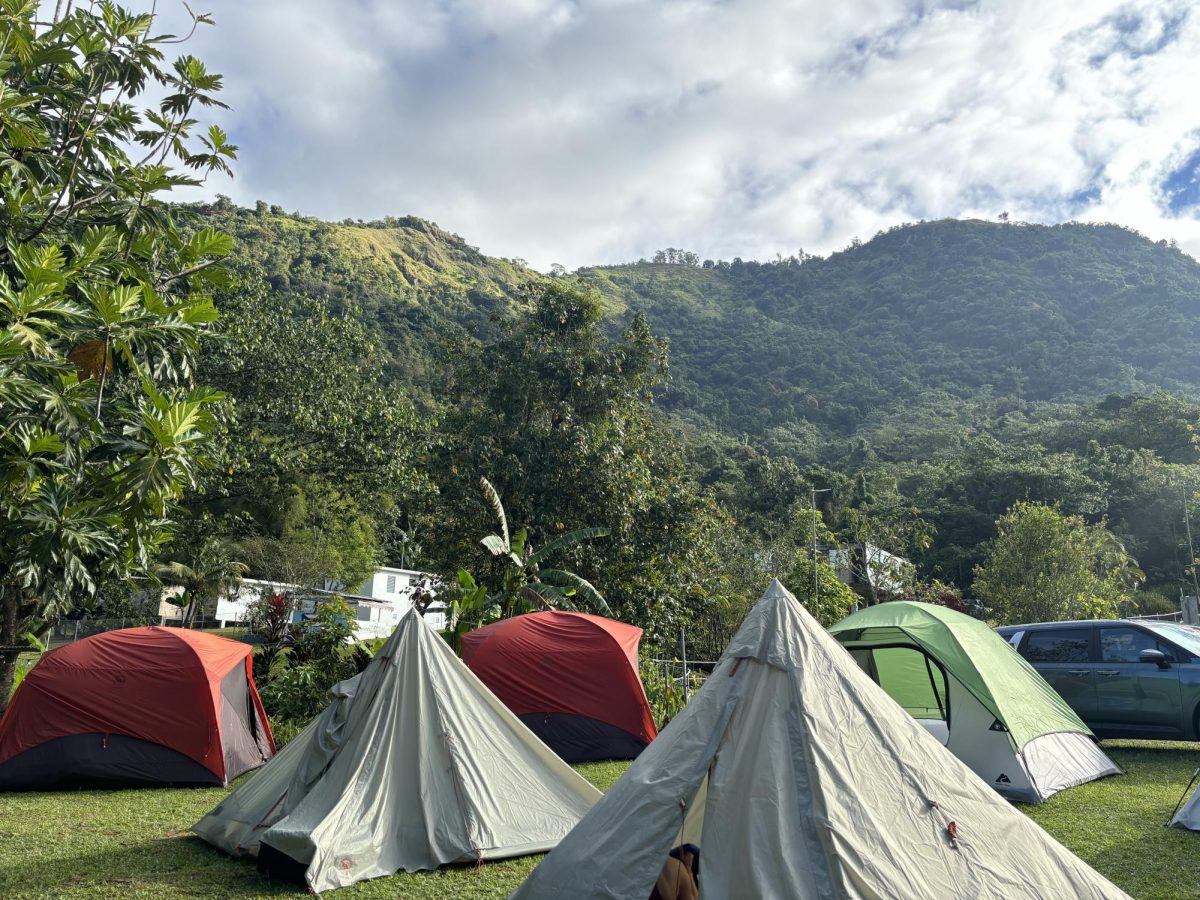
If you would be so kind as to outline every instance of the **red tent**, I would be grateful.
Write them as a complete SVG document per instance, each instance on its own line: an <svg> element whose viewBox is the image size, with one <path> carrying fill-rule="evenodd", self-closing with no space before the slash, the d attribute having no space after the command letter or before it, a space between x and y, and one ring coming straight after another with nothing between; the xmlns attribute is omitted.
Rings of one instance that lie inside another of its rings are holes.
<svg viewBox="0 0 1200 900"><path fill-rule="evenodd" d="M39 790L60 788L183 785L222 785L271 758L275 749L267 718L252 678L251 646L204 632L172 628L146 627L120 630L89 637L47 653L26 676L0 723L0 790Z"/></svg>
<svg viewBox="0 0 1200 900"><path fill-rule="evenodd" d="M638 648L642 629L609 619L575 612L550 611L521 615L474 630L462 636L464 660L474 673L554 751L567 762L634 758L657 734L638 669Z"/></svg>

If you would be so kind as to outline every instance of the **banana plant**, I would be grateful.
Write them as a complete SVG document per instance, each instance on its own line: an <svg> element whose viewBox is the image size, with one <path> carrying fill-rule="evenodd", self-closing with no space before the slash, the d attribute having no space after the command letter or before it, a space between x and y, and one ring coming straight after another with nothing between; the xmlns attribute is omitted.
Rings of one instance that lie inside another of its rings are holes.
<svg viewBox="0 0 1200 900"><path fill-rule="evenodd" d="M498 492L486 478L480 478L480 488L499 525L499 532L485 536L479 543L489 552L499 568L499 582L492 591L485 591L486 603L481 599L471 600L478 607L496 618L507 617L532 610L561 609L575 610L581 607L594 612L611 615L611 610L601 593L586 579L565 569L541 567L546 560L563 551L609 534L606 527L588 527L577 529L554 538L535 551L526 528L522 527L510 535L508 519ZM481 588L466 572L459 572L461 596L476 598ZM463 575L471 579L469 590Z"/></svg>

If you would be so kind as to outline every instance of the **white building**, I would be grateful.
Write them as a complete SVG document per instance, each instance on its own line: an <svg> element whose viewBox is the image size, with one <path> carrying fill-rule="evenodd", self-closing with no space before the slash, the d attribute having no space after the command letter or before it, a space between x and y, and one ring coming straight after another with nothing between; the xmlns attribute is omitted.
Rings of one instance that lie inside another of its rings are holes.
<svg viewBox="0 0 1200 900"><path fill-rule="evenodd" d="M876 591L882 594L901 593L910 579L913 567L911 562L902 557L890 553L875 545L868 543L864 547L866 568L868 572L856 571L852 563L851 551L849 547L837 548L829 551L829 564L837 574L838 580L847 585L853 587L864 583L864 576L869 573L870 580Z"/></svg>
<svg viewBox="0 0 1200 900"><path fill-rule="evenodd" d="M249 607L266 592L274 593L278 592L289 593L299 590L296 586L268 581L248 578L242 580L237 590L228 593L218 598L215 618L221 628L242 624L247 621ZM162 625L179 624L187 608L176 606L169 598L178 596L183 592L181 587L169 587L163 589L159 606L159 614Z"/></svg>
<svg viewBox="0 0 1200 900"><path fill-rule="evenodd" d="M302 596L298 616L312 613L315 605L314 594L328 596L335 594L342 596L355 612L355 631L361 639L370 639L388 636L412 606L412 596L420 589L428 589L434 578L428 573L382 566L352 593L337 583L327 582L324 590L311 590L294 585L249 578L243 579L238 589L218 599L215 618L221 628L245 623L248 618L249 607L265 593L282 593ZM169 597L180 595L182 588L164 588L159 608L161 623L165 625L181 623L184 610L170 602ZM439 606L428 609L423 618L436 630L446 627L445 611Z"/></svg>
<svg viewBox="0 0 1200 900"><path fill-rule="evenodd" d="M380 567L352 594L345 594L348 601L357 601L356 618L361 631L381 631L381 636L389 634L399 621L412 607L414 594L422 590L428 591L433 583L433 576L426 572L389 567ZM443 629L446 625L445 611L439 606L426 611L424 618L434 629Z"/></svg>

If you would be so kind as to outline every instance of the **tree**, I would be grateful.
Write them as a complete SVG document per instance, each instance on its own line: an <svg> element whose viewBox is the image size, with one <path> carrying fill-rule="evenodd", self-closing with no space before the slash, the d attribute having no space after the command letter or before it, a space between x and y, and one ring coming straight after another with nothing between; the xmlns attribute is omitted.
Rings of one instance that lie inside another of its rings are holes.
<svg viewBox="0 0 1200 900"><path fill-rule="evenodd" d="M262 271L242 264L234 285L218 294L222 310L219 338L206 344L196 366L202 378L226 392L233 402L222 410L222 426L213 453L220 461L185 500L193 517L211 519L210 530L258 547L247 555L257 576L310 585L328 578L356 586L386 553L384 537L405 530L395 522L406 500L427 489L416 459L427 443L426 426L401 392L384 387L377 344L354 313L335 315L319 301L301 297L283 297L267 292Z"/></svg>
<svg viewBox="0 0 1200 900"><path fill-rule="evenodd" d="M866 598L870 604L877 604L895 590L885 590L884 584L899 583L905 587L911 583L914 573L910 563L897 564L884 554L903 557L908 552L925 550L930 546L934 532L933 526L923 518L915 505L901 495L894 480L860 473L856 479L853 499L843 513L842 539L850 545L850 560L854 582L863 586Z"/></svg>
<svg viewBox="0 0 1200 900"><path fill-rule="evenodd" d="M816 585L814 586L813 559L799 555L787 577L786 584L799 601L822 625L829 626L846 617L860 599L856 593L838 579L836 571L824 561L818 558L815 563L817 570Z"/></svg>
<svg viewBox="0 0 1200 900"><path fill-rule="evenodd" d="M618 341L608 337L600 326L602 311L597 295L567 277L528 285L529 313L507 323L499 339L482 346L462 345L434 465L441 495L425 515L429 533L424 542L438 569L450 580L472 552L483 524L495 514L472 488L481 476L489 478L505 502L509 514L548 545L557 537L590 527L608 528L612 541L561 548L563 566L599 587L617 615L651 629L650 639L667 638L690 607L704 603L703 576L715 566L712 545L717 510L691 480L679 440L652 411L653 392L667 374L667 347L654 337L644 319L636 318Z"/></svg>
<svg viewBox="0 0 1200 900"><path fill-rule="evenodd" d="M213 420L209 407L219 396L193 384L193 363L199 340L216 316L209 290L223 278L218 262L230 251L230 239L208 227L183 234L179 215L160 195L214 171L226 171L237 150L215 125L193 140L197 110L216 107L221 80L188 54L165 66L163 49L176 39L152 34L153 14L134 15L110 3L70 11L46 24L39 17L39 3L8 0L0 5L0 78L0 227L5 237L0 256L0 645L11 646L96 591L97 582L147 570L182 490L194 481ZM0 706L6 701L13 674L13 655L0 655ZM140 111L134 104L152 81L165 91L160 102Z"/></svg>
<svg viewBox="0 0 1200 900"><path fill-rule="evenodd" d="M234 548L227 540L209 539L189 553L186 561L173 561L157 565L155 571L164 584L178 586L183 589L180 605L184 607L183 627L194 627L198 619L203 620L215 612L216 604L222 596L238 589L249 567L233 558Z"/></svg>
<svg viewBox="0 0 1200 900"><path fill-rule="evenodd" d="M606 600L591 583L572 572L560 569L542 569L541 564L556 553L609 534L606 528L582 528L552 539L539 551L535 551L524 526L510 536L508 520L500 496L486 478L480 478L480 488L499 525L499 534L488 534L478 542L490 555L492 564L486 575L478 579L464 568L457 572L457 591L450 599L450 638L452 645L459 649L462 634L490 622L535 610L563 609L576 610L581 604L597 614L612 614Z"/></svg>
<svg viewBox="0 0 1200 900"><path fill-rule="evenodd" d="M295 629L294 639L290 645L277 647L267 672L268 680L261 692L264 707L270 716L295 724L305 724L329 704L328 691L337 683L355 674L360 659L368 658L360 644L354 640L353 611L341 597L335 596L316 603L313 617Z"/></svg>
<svg viewBox="0 0 1200 900"><path fill-rule="evenodd" d="M479 542L490 553L499 570L498 589L494 592L500 599L503 618L522 612L531 606L543 609L559 607L573 609L579 601L599 613L611 613L607 603L597 589L584 579L564 569L541 569L541 564L557 553L581 545L586 541L609 535L608 529L603 527L585 527L555 537L536 552L527 529L523 527L510 537L506 514L499 494L486 478L481 478L480 487L500 526L500 534L489 534Z"/></svg>
<svg viewBox="0 0 1200 900"><path fill-rule="evenodd" d="M1101 524L1089 525L1081 517L1064 515L1057 507L1021 501L996 522L997 536L989 547L984 563L976 568L974 588L1001 624L1095 617L1113 617L1119 613L1119 603L1130 600L1143 575L1118 539Z"/></svg>

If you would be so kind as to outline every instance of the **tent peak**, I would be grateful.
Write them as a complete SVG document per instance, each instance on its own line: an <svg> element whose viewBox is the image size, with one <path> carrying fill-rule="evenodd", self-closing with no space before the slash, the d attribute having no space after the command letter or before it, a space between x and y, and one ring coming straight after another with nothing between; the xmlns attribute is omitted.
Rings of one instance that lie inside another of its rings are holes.
<svg viewBox="0 0 1200 900"><path fill-rule="evenodd" d="M802 663L803 643L799 638L802 623L807 627L820 627L794 596L776 579L752 609L727 648L722 658L747 658L781 669L793 669Z"/></svg>

